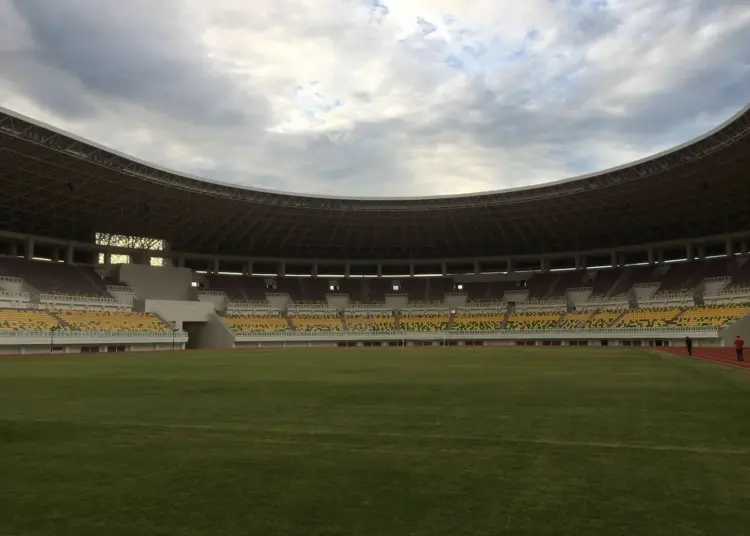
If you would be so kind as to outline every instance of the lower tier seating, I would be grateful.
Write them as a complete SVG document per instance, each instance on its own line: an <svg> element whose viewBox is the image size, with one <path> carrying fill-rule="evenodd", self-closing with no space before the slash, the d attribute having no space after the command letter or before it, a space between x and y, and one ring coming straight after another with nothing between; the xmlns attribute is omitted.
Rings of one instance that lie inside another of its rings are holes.
<svg viewBox="0 0 750 536"><path fill-rule="evenodd" d="M256 332L261 333L276 333L289 331L290 327L285 317L274 315L248 315L246 316L226 316L225 321L232 331L243 333Z"/></svg>
<svg viewBox="0 0 750 536"><path fill-rule="evenodd" d="M750 313L750 303L744 304L718 305L710 305L695 307L687 310L673 322L673 326L684 327L720 327L728 325Z"/></svg>
<svg viewBox="0 0 750 536"><path fill-rule="evenodd" d="M396 330L395 319L392 313L388 312L381 312L379 313L370 313L354 314L350 313L345 316L346 324L349 331L356 332L388 332Z"/></svg>
<svg viewBox="0 0 750 536"><path fill-rule="evenodd" d="M399 320L400 327L402 331L410 331L433 332L446 330L450 319L449 312L441 313L423 313L409 312L402 314Z"/></svg>
<svg viewBox="0 0 750 536"><path fill-rule="evenodd" d="M292 322L298 332L337 332L342 330L342 323L340 318L334 314L329 314L311 315L297 314L292 317Z"/></svg>
<svg viewBox="0 0 750 536"><path fill-rule="evenodd" d="M665 327L683 311L677 307L659 307L657 308L643 308L633 309L624 314L617 322L614 327L639 328Z"/></svg>
<svg viewBox="0 0 750 536"><path fill-rule="evenodd" d="M573 329L580 328L582 325L591 314L589 311L578 311L574 312L567 313L559 323L556 327L563 329Z"/></svg>
<svg viewBox="0 0 750 536"><path fill-rule="evenodd" d="M564 313L563 311L538 311L534 312L520 311L516 311L510 315L505 329L522 331L527 330L535 330L552 329L561 319Z"/></svg>
<svg viewBox="0 0 750 536"><path fill-rule="evenodd" d="M491 312L480 312L458 311L454 316L452 328L459 331L497 331L501 328L505 318L505 311Z"/></svg>
<svg viewBox="0 0 750 536"><path fill-rule="evenodd" d="M51 328L60 326L57 318L46 311L40 310L12 309L0 309L0 331L49 331Z"/></svg>
<svg viewBox="0 0 750 536"><path fill-rule="evenodd" d="M613 310L602 310L595 313L585 322L583 327L587 329L602 329L610 327L618 318L627 311L623 309L615 309Z"/></svg>
<svg viewBox="0 0 750 536"><path fill-rule="evenodd" d="M124 332L166 332L172 329L156 315L148 313L125 311L64 310L54 312L63 322L63 331L101 331Z"/></svg>

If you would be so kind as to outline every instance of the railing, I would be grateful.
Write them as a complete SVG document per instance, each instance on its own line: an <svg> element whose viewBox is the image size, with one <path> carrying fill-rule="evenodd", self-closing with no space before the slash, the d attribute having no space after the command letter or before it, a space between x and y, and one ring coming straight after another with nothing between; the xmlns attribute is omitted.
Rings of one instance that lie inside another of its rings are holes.
<svg viewBox="0 0 750 536"><path fill-rule="evenodd" d="M361 303L348 303L347 309L361 309L368 310L366 309L379 310L389 310L389 306L384 302L382 303L363 304Z"/></svg>
<svg viewBox="0 0 750 536"><path fill-rule="evenodd" d="M460 330L419 332L415 331L342 331L334 333L330 332L296 332L292 331L274 332L234 332L238 336L287 336L291 337L310 336L328 337L339 334L369 336L400 336L404 337L429 335L464 336L499 335L542 335L557 334L561 335L604 334L638 334L651 335L655 334L714 333L718 336L720 328L700 326L695 327L635 328L576 328L564 329L560 328L531 330L517 330L507 329L487 331L478 330L474 331L464 331Z"/></svg>
<svg viewBox="0 0 750 536"><path fill-rule="evenodd" d="M81 296L62 294L54 294L42 293L40 296L40 301L49 302L57 302L92 303L115 304L119 304L119 302L113 298L94 296Z"/></svg>
<svg viewBox="0 0 750 536"><path fill-rule="evenodd" d="M26 292L16 292L4 291L0 291L0 297L17 298L24 298L28 300L30 295Z"/></svg>
<svg viewBox="0 0 750 536"><path fill-rule="evenodd" d="M107 291L120 292L133 292L135 291L131 288L127 286L109 285L106 286Z"/></svg>
<svg viewBox="0 0 750 536"><path fill-rule="evenodd" d="M59 339L82 338L159 338L170 339L174 337L179 338L187 337L187 333L182 331L174 332L170 331L148 332L132 332L110 331L65 331L61 330L53 331L4 331L0 330L0 338L10 337L15 338L52 338Z"/></svg>
<svg viewBox="0 0 750 536"><path fill-rule="evenodd" d="M198 292L199 297L200 296L224 296L227 294L223 291L209 290L202 290Z"/></svg>
<svg viewBox="0 0 750 536"><path fill-rule="evenodd" d="M262 301L252 301L248 302L231 302L226 305L228 309L244 310L251 309L270 309L271 307L268 302Z"/></svg>
<svg viewBox="0 0 750 536"><path fill-rule="evenodd" d="M22 279L17 277L5 276L0 276L0 281L8 282L9 283L20 284L22 283Z"/></svg>

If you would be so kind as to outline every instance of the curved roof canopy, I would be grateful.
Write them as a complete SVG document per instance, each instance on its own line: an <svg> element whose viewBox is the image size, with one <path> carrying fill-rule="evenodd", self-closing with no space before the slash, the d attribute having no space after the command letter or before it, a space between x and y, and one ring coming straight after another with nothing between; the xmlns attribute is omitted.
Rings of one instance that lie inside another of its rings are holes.
<svg viewBox="0 0 750 536"><path fill-rule="evenodd" d="M415 198L351 198L288 194L212 182L160 169L0 108L0 229L73 240L90 240L95 231L165 239L177 251L275 258L318 259L416 259L467 258L590 250L750 230L750 105L712 132L670 151L628 165L590 175L530 187L468 195Z"/></svg>

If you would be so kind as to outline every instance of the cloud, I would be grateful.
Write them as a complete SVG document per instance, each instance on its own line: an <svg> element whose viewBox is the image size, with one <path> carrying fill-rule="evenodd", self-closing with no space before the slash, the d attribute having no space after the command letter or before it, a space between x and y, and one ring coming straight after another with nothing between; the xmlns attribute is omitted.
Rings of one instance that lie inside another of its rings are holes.
<svg viewBox="0 0 750 536"><path fill-rule="evenodd" d="M532 184L600 170L658 152L709 130L747 104L750 81L750 7L745 0L455 0L164 0L156 3L145 0L0 0L0 104L156 164L212 179L265 188L312 193L367 196L402 196L462 193Z"/></svg>

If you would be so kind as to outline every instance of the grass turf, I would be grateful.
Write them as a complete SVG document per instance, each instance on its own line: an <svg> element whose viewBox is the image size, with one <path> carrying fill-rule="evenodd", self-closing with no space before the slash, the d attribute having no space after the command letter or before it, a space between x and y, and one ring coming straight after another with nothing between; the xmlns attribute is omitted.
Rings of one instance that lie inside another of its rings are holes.
<svg viewBox="0 0 750 536"><path fill-rule="evenodd" d="M411 535L742 535L750 525L750 420L748 416L750 373L642 350L549 349L441 350L268 350L248 352L18 358L0 359L0 534L32 536L207 535Z"/></svg>

